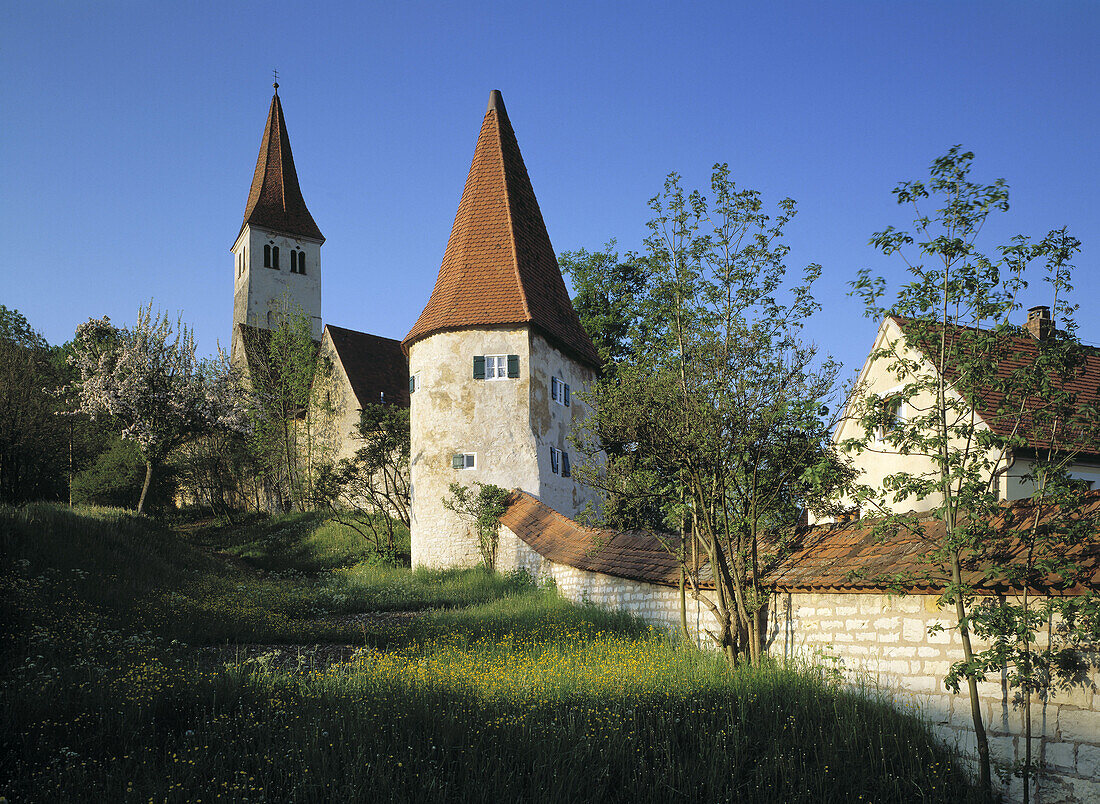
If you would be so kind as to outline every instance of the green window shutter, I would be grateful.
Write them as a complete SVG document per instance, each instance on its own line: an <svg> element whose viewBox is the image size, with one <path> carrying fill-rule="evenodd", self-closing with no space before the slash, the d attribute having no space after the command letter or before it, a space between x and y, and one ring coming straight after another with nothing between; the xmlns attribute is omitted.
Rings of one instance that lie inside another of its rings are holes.
<svg viewBox="0 0 1100 804"><path fill-rule="evenodd" d="M507 378L517 378L520 376L519 369L519 355L507 355Z"/></svg>
<svg viewBox="0 0 1100 804"><path fill-rule="evenodd" d="M561 472L562 477L571 477L571 467L569 457L567 452L563 451L561 461L562 459Z"/></svg>
<svg viewBox="0 0 1100 804"><path fill-rule="evenodd" d="M415 376L410 376L409 381L409 390L410 394L416 391L416 380Z"/></svg>
<svg viewBox="0 0 1100 804"><path fill-rule="evenodd" d="M571 390L569 384L564 384L564 404L566 407L570 407L571 394Z"/></svg>
<svg viewBox="0 0 1100 804"><path fill-rule="evenodd" d="M452 469L460 469L464 468L464 455L460 454L457 454L452 456Z"/></svg>
<svg viewBox="0 0 1100 804"><path fill-rule="evenodd" d="M485 356L480 355L478 356L474 356L473 361L473 378L479 380L485 380Z"/></svg>

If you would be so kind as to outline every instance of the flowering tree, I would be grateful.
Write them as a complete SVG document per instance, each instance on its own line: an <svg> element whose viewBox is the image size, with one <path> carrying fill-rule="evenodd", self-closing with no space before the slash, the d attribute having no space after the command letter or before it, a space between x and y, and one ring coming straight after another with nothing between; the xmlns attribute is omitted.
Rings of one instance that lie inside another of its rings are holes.
<svg viewBox="0 0 1100 804"><path fill-rule="evenodd" d="M78 327L70 363L80 372L75 387L78 411L93 416L108 415L121 427L121 437L136 443L146 464L146 473L137 511L142 512L153 473L165 460L171 451L215 424L240 420L235 405L225 403L225 380L208 381L208 375L215 377L224 374L197 360L192 332L178 319L174 326L166 314L153 315L151 303L139 310L136 323L130 328L116 328L108 318L91 319Z"/></svg>

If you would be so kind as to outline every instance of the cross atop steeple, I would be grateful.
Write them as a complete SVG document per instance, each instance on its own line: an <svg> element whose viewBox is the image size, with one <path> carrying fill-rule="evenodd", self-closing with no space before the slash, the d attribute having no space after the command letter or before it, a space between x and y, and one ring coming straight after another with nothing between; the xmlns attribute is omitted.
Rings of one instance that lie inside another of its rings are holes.
<svg viewBox="0 0 1100 804"><path fill-rule="evenodd" d="M273 69L273 86L276 92L276 94L279 87L277 69Z"/></svg>

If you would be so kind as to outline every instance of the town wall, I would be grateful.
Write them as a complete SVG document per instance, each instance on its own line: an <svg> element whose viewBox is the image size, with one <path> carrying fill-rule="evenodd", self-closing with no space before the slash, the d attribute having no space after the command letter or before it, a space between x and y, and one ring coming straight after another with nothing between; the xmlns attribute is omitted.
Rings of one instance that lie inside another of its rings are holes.
<svg viewBox="0 0 1100 804"><path fill-rule="evenodd" d="M937 605L937 596L794 591L777 593L769 603L768 652L777 659L810 661L834 668L849 685L883 695L900 708L919 711L932 731L975 769L975 741L966 689L954 695L942 683L951 664L962 657L959 636ZM1100 678L1094 666L1086 682L1032 703L1032 751L1043 770L1033 787L1031 800L1043 804L1100 802ZM521 569L540 581L551 579L565 598L629 612L654 625L676 632L680 627L680 596L677 588L586 571L546 560L505 526L501 527L497 566L503 570ZM1023 714L1004 678L995 678L978 685L998 785L1010 802L1022 801L1022 783L1011 774L1011 764L1024 760ZM687 597L689 634L701 645L709 644L705 629L715 630L709 610ZM929 631L938 624L946 629Z"/></svg>

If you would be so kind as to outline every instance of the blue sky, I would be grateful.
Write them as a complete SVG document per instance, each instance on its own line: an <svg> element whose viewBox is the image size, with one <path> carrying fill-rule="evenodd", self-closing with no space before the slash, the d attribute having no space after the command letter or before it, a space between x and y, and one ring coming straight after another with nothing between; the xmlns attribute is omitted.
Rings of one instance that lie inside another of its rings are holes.
<svg viewBox="0 0 1100 804"><path fill-rule="evenodd" d="M490 89L501 89L556 250L597 247L613 236L624 251L640 244L651 198L669 171L680 171L687 186L704 186L714 161L729 162L734 179L774 200L789 194L800 206L789 232L791 269L816 261L825 268L818 292L824 308L809 334L853 370L867 354L876 325L845 292L862 266L900 282L903 268L867 245L872 232L911 220L890 196L897 181L925 176L930 161L957 142L976 153L975 179L1005 178L1012 188L1012 210L982 233L990 250L1018 232L1038 236L1063 225L1084 242L1076 276L1083 339L1099 343L1100 159L1097 151L1100 3L518 3L225 3L52 2L4 3L0 16L0 230L6 257L0 279L0 303L20 309L52 344L66 341L80 321L103 314L125 324L148 299L193 324L201 352L210 353L230 335L233 270L229 249L239 228L270 97L271 69L275 66L306 203L328 239L321 254L325 321L400 339L428 298L447 240Z"/></svg>

